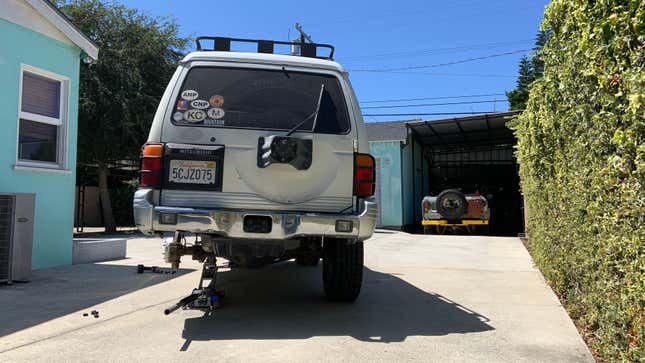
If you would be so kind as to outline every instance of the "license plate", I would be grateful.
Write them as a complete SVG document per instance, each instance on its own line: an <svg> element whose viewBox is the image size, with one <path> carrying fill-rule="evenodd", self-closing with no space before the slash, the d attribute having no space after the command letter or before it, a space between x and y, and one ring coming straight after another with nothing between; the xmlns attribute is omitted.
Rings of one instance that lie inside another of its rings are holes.
<svg viewBox="0 0 645 363"><path fill-rule="evenodd" d="M169 168L169 182L188 184L215 184L216 180L216 162L212 161L180 160L171 160Z"/></svg>

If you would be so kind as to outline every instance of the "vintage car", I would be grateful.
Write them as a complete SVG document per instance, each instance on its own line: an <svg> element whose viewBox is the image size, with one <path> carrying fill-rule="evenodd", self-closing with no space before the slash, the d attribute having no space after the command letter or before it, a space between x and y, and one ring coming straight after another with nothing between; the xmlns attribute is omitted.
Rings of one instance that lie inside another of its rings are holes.
<svg viewBox="0 0 645 363"><path fill-rule="evenodd" d="M424 233L433 233L442 234L449 230L455 231L461 229L471 233L478 230L487 234L489 225L490 213L488 200L477 192L470 194L465 194L461 191L457 189L448 189L443 191L436 196L427 196L422 199L422 219L421 223L424 229Z"/></svg>
<svg viewBox="0 0 645 363"><path fill-rule="evenodd" d="M164 93L151 126L148 140L142 149L140 188L134 196L134 215L136 224L142 232L150 234L176 233L165 245L166 260L176 269L183 254L204 262L204 276L211 277L216 257L223 257L238 267L255 267L292 258L300 265L315 266L322 257L322 278L325 295L332 301L355 301L361 289L363 265L363 242L372 236L378 213L373 197L375 186L375 162L370 152L359 105L343 67L332 60L334 47L323 44L299 44L301 55L273 54L274 46L294 44L289 42L213 37L197 37L197 51L189 53L181 62ZM231 52L231 42L257 43L257 52ZM183 237L186 232L196 236L196 243L187 246ZM201 292L200 299L215 292L210 287ZM320 50L329 51L328 55L319 55Z"/></svg>

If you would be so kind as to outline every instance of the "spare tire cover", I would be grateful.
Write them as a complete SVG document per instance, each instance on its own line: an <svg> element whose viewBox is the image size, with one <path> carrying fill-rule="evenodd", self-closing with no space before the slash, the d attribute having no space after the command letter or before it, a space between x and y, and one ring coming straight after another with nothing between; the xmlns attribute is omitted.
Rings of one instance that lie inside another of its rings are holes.
<svg viewBox="0 0 645 363"><path fill-rule="evenodd" d="M459 218L467 212L467 201L464 194L460 191L455 189L450 189L442 191L438 196L437 199L437 210L439 214L443 217L447 219L455 219Z"/></svg>

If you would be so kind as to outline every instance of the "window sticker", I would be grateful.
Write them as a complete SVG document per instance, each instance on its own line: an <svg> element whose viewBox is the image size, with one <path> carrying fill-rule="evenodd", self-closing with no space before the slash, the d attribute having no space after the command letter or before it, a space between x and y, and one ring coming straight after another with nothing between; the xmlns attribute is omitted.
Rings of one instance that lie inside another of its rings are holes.
<svg viewBox="0 0 645 363"><path fill-rule="evenodd" d="M199 95L197 91L193 90L184 90L181 94L181 98L185 100L191 101L197 99Z"/></svg>
<svg viewBox="0 0 645 363"><path fill-rule="evenodd" d="M209 102L210 106L216 108L220 108L224 103L224 98L220 95L212 95L214 96L210 97Z"/></svg>
<svg viewBox="0 0 645 363"><path fill-rule="evenodd" d="M213 108L209 109L207 114L210 119L220 119L224 117L225 113L225 112L223 109L219 108Z"/></svg>
<svg viewBox="0 0 645 363"><path fill-rule="evenodd" d="M193 107L191 108L200 109L207 109L209 106L209 102L205 100L197 99L195 100L194 100L189 104Z"/></svg>
<svg viewBox="0 0 645 363"><path fill-rule="evenodd" d="M181 112L175 112L173 115L173 120L175 121L179 121L183 120L183 113Z"/></svg>
<svg viewBox="0 0 645 363"><path fill-rule="evenodd" d="M225 120L219 119L215 120L211 119L205 119L204 121L204 125L215 126L224 126L225 124Z"/></svg>
<svg viewBox="0 0 645 363"><path fill-rule="evenodd" d="M191 109L183 113L183 117L185 121L192 123L196 123L200 122L204 120L206 116L206 112L202 110L195 109Z"/></svg>
<svg viewBox="0 0 645 363"><path fill-rule="evenodd" d="M190 107L190 102L186 100L178 100L177 105L176 107L177 111L185 111L189 109Z"/></svg>

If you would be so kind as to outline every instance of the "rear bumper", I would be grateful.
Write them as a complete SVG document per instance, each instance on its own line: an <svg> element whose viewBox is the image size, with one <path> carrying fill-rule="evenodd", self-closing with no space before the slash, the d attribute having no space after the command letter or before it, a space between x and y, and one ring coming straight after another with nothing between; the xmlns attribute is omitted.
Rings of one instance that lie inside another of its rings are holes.
<svg viewBox="0 0 645 363"><path fill-rule="evenodd" d="M378 207L376 203L366 200L359 200L359 214L343 214L291 212L265 211L241 211L217 209L173 207L157 206L153 204L153 189L140 189L135 194L133 203L135 224L143 233L150 234L156 232L171 232L179 230L197 233L211 233L231 238L278 239L285 239L308 236L320 236L354 238L361 241L365 240L371 237L375 228L378 212ZM270 233L253 233L245 232L243 228L243 219L248 215L271 217L272 227ZM347 232L336 232L336 224L337 220L352 221L352 230ZM160 223L162 214L176 215L176 223L166 224Z"/></svg>

